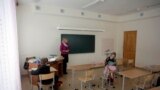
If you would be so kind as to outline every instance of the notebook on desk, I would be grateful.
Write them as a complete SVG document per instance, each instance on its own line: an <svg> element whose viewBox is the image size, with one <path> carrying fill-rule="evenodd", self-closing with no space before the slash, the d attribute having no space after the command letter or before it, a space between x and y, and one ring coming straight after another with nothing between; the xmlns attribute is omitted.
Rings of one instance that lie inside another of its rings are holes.
<svg viewBox="0 0 160 90"><path fill-rule="evenodd" d="M32 59L28 60L28 63L33 63L37 60L35 59Z"/></svg>
<svg viewBox="0 0 160 90"><path fill-rule="evenodd" d="M30 68L29 71L34 71L38 69L39 68Z"/></svg>
<svg viewBox="0 0 160 90"><path fill-rule="evenodd" d="M58 56L56 56L51 58L47 61L51 62L56 61L57 57Z"/></svg>

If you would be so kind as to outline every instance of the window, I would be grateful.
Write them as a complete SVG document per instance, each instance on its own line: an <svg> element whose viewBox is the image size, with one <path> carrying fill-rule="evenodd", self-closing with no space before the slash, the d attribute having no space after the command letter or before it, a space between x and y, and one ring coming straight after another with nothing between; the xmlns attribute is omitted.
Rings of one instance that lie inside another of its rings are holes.
<svg viewBox="0 0 160 90"><path fill-rule="evenodd" d="M20 77L19 63L18 54L18 48L17 37L16 20L16 10L14 0L0 0L0 90L21 90Z"/></svg>

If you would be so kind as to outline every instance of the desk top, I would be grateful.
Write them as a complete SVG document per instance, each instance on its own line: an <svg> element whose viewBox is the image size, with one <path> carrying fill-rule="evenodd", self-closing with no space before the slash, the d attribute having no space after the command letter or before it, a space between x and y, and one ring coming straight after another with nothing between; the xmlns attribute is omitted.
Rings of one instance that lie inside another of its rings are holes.
<svg viewBox="0 0 160 90"><path fill-rule="evenodd" d="M132 79L136 78L150 74L151 74L151 72L144 70L136 68L133 69L124 71L123 71L118 74L125 76L123 77L126 77Z"/></svg>
<svg viewBox="0 0 160 90"><path fill-rule="evenodd" d="M54 57L49 59L48 62L52 62L62 60L65 58L62 56L56 56Z"/></svg>
<svg viewBox="0 0 160 90"><path fill-rule="evenodd" d="M50 67L50 71L52 72L59 71L53 67Z"/></svg>
<svg viewBox="0 0 160 90"><path fill-rule="evenodd" d="M146 66L145 69L150 71L154 73L155 72L160 72L160 65L149 65L151 66Z"/></svg>
<svg viewBox="0 0 160 90"><path fill-rule="evenodd" d="M76 71L80 70L84 70L96 68L104 67L104 63L97 63L95 64L84 64L80 65L70 66L69 69L74 70L78 70Z"/></svg>
<svg viewBox="0 0 160 90"><path fill-rule="evenodd" d="M49 57L48 62L52 62L62 60L65 58L62 56L55 56L57 57L50 58ZM37 61L38 60L34 57L29 57L31 58L27 58L27 62L29 63L33 63Z"/></svg>
<svg viewBox="0 0 160 90"><path fill-rule="evenodd" d="M50 67L50 71L53 72L57 71L58 70L52 67ZM29 69L29 71L36 70L38 69L36 68L33 68Z"/></svg>
<svg viewBox="0 0 160 90"><path fill-rule="evenodd" d="M148 90L160 90L160 87L155 87L150 89Z"/></svg>

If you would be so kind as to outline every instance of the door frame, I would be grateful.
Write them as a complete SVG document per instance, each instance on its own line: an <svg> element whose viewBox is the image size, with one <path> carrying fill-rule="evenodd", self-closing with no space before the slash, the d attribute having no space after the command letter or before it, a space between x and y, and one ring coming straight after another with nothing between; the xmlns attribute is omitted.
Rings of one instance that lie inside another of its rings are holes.
<svg viewBox="0 0 160 90"><path fill-rule="evenodd" d="M127 59L125 58L124 57L124 50L125 38L125 32L136 32L136 39L135 46L135 50L134 63L134 67L135 65L136 57L136 53L137 49L136 51L137 47L137 35L138 31L136 30L131 30L129 31L124 31L123 34L123 59ZM126 62L126 60L124 60L124 65Z"/></svg>

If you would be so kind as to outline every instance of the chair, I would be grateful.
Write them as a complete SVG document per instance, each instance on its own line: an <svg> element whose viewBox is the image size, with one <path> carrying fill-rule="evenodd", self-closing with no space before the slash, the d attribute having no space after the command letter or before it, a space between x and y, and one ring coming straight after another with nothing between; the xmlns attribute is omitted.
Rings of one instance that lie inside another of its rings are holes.
<svg viewBox="0 0 160 90"><path fill-rule="evenodd" d="M124 60L122 59L117 59L116 61L117 69L115 73L116 77L119 76L119 72L126 70L126 68L123 63Z"/></svg>
<svg viewBox="0 0 160 90"><path fill-rule="evenodd" d="M154 76L155 75L152 74L148 75L142 78L142 81L140 78L139 80L135 86L136 88L136 90L143 89L141 90L147 89L152 87L152 81Z"/></svg>
<svg viewBox="0 0 160 90"><path fill-rule="evenodd" d="M83 89L83 83L89 83L89 88L90 90L91 88L91 83L90 82L94 80L95 78L94 70L92 69L85 71L85 75L82 77L80 77L77 79L81 81L81 90Z"/></svg>
<svg viewBox="0 0 160 90"><path fill-rule="evenodd" d="M123 59L117 59L116 62L117 68L117 72L123 71L124 69L123 63Z"/></svg>
<svg viewBox="0 0 160 90"><path fill-rule="evenodd" d="M39 76L40 82L38 83L39 87L40 90L44 87L50 87L48 88L52 87L52 90L54 90L53 85L54 87L54 75L56 75L52 72L53 73L45 74L40 74ZM42 84L42 80L48 80L49 79L53 79L52 83L46 85Z"/></svg>
<svg viewBox="0 0 160 90"><path fill-rule="evenodd" d="M134 59L128 59L127 67L132 68L134 67Z"/></svg>
<svg viewBox="0 0 160 90"><path fill-rule="evenodd" d="M36 82L38 81L37 76L33 75L31 75L31 71L38 68L38 64L33 63L29 63L28 74L28 75L30 79L31 86L31 90L33 90L33 85L37 86L37 83ZM33 78L34 76L34 80L32 80Z"/></svg>
<svg viewBox="0 0 160 90"><path fill-rule="evenodd" d="M105 82L107 82L110 87L111 85L111 81L109 80L110 76L113 76L114 78L114 72L109 72L108 76L107 74L103 74L102 79L102 88L104 89ZM115 88L114 85L113 88Z"/></svg>
<svg viewBox="0 0 160 90"><path fill-rule="evenodd" d="M155 73L154 76L152 84L153 82L153 86L157 86L158 78L160 77L160 73Z"/></svg>
<svg viewBox="0 0 160 90"><path fill-rule="evenodd" d="M116 62L117 66L122 66L123 64L123 59L117 59Z"/></svg>
<svg viewBox="0 0 160 90"><path fill-rule="evenodd" d="M128 70L134 68L135 67L134 64L134 59L125 59L126 63L125 61L125 69L123 70Z"/></svg>

